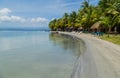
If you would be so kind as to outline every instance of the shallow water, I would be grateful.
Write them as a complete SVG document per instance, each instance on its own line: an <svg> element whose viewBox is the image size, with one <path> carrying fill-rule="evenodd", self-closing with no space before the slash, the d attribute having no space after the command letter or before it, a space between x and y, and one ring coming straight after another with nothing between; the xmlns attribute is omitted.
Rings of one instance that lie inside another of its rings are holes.
<svg viewBox="0 0 120 78"><path fill-rule="evenodd" d="M75 40L74 38L68 37L61 35L56 34L52 34L48 32L34 31L1 31L0 34L0 78L70 78L74 65L75 62L77 58L80 54L80 47L79 49L80 44L79 41Z"/></svg>

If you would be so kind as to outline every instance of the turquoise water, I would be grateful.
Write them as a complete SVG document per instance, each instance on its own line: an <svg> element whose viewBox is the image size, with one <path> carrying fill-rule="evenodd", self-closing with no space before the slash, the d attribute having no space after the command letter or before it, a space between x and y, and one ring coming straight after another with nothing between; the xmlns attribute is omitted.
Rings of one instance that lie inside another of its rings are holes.
<svg viewBox="0 0 120 78"><path fill-rule="evenodd" d="M48 32L36 31L1 31L0 34L0 78L70 78L74 65L75 62L80 53L79 46L80 46L78 42L79 42L72 38L61 35L56 34L52 34Z"/></svg>

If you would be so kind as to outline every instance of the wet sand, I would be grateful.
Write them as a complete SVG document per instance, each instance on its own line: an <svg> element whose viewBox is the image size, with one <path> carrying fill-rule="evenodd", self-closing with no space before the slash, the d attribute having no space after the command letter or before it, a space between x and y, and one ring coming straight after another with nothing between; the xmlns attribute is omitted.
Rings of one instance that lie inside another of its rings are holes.
<svg viewBox="0 0 120 78"><path fill-rule="evenodd" d="M60 33L72 36L77 37L83 40L85 44L86 49L85 52L83 52L80 56L78 61L74 68L73 72L71 76L71 78L120 78L120 46L107 41L102 40L93 36L89 34L82 34L84 33L80 34L76 33L60 32Z"/></svg>

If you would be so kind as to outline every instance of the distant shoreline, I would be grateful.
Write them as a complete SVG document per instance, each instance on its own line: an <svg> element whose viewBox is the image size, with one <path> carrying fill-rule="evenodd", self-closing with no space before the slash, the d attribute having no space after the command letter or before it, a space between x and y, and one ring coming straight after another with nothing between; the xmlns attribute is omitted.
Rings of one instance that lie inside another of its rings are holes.
<svg viewBox="0 0 120 78"><path fill-rule="evenodd" d="M37 29L31 28L0 28L0 31L51 31L48 29L44 29L38 28L40 29L36 28Z"/></svg>

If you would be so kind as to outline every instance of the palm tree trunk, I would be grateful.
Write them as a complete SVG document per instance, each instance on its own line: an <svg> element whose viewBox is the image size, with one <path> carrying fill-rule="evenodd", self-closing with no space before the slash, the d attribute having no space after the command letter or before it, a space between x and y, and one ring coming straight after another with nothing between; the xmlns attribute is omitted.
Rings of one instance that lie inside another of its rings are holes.
<svg viewBox="0 0 120 78"><path fill-rule="evenodd" d="M111 29L111 27L109 27L108 34L108 39L110 37Z"/></svg>

